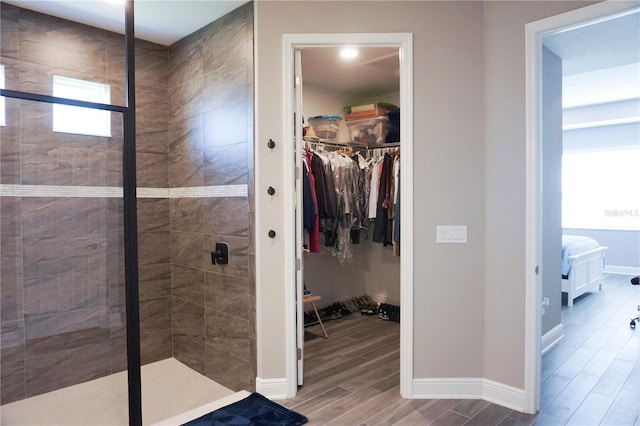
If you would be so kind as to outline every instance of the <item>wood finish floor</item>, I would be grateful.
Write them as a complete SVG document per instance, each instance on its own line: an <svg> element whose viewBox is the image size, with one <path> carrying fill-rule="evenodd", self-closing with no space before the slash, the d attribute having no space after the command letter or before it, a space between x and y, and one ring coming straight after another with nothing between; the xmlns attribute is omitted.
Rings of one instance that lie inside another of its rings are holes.
<svg viewBox="0 0 640 426"><path fill-rule="evenodd" d="M357 314L325 322L329 339L322 338L319 325L306 328L304 386L300 388L297 397L278 402L309 417L309 425L373 426L378 425L560 425L564 424L587 425L638 425L638 362L640 323L637 332L629 328L629 319L640 299L638 290L630 286L629 277L610 275L603 291L578 298L572 308L563 307L564 339L543 357L541 397L541 411L537 416L524 414L481 400L404 400L399 395L399 324Z"/></svg>

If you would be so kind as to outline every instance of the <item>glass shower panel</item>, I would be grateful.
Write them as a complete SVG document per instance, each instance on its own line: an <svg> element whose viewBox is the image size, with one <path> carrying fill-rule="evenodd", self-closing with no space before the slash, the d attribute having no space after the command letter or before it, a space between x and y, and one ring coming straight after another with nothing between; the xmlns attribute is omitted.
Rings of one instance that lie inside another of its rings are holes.
<svg viewBox="0 0 640 426"><path fill-rule="evenodd" d="M41 424L68 424L76 419L97 424L128 424L126 364L126 318L125 314L122 167L123 126L121 113L107 112L111 127L111 137L86 136L52 131L53 104L6 98L6 126L0 127L0 181L1 327L1 399L3 424L38 424L38 413L46 415ZM99 420L95 414L105 414L116 418Z"/></svg>

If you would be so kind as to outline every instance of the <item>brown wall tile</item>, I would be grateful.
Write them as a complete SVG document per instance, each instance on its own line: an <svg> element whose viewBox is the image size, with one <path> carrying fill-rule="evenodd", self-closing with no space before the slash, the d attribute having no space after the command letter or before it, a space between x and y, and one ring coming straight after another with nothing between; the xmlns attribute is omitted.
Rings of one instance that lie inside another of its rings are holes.
<svg viewBox="0 0 640 426"><path fill-rule="evenodd" d="M0 9L2 24L0 27L0 39L3 41L0 44L0 55L9 58L19 58L19 23L20 9L11 5L4 3L1 4Z"/></svg>
<svg viewBox="0 0 640 426"><path fill-rule="evenodd" d="M172 264L179 265L196 269L202 269L204 261L203 258L203 241L204 237L203 234L173 231L171 233L171 260ZM210 253L207 261L210 262Z"/></svg>
<svg viewBox="0 0 640 426"><path fill-rule="evenodd" d="M169 263L171 258L171 240L170 233L162 231L160 232L143 232L138 234L138 239L139 265L145 265L165 263Z"/></svg>
<svg viewBox="0 0 640 426"><path fill-rule="evenodd" d="M141 329L141 338L140 342L141 350L141 362L143 365L172 357L172 332L170 327L161 329L153 330Z"/></svg>
<svg viewBox="0 0 640 426"><path fill-rule="evenodd" d="M244 360L249 360L249 324L248 320L209 308L205 309L205 342L221 350Z"/></svg>
<svg viewBox="0 0 640 426"><path fill-rule="evenodd" d="M195 232L202 231L203 227L203 203L205 200L198 198L176 198L171 200L171 230L187 232Z"/></svg>
<svg viewBox="0 0 640 426"><path fill-rule="evenodd" d="M249 121L246 114L246 102L244 99L240 102L229 105L215 110L211 110L204 113L204 143L207 148L215 146L230 145L247 142L247 134L246 129Z"/></svg>
<svg viewBox="0 0 640 426"><path fill-rule="evenodd" d="M173 340L173 357L199 373L205 375L205 343L200 339L182 335L174 335Z"/></svg>
<svg viewBox="0 0 640 426"><path fill-rule="evenodd" d="M29 397L53 390L105 376L110 374L109 341L88 345L77 348L68 349L34 358L27 358L25 364L26 396Z"/></svg>
<svg viewBox="0 0 640 426"><path fill-rule="evenodd" d="M169 199L139 198L137 201L137 207L138 229L139 232L166 232L170 230L170 203Z"/></svg>
<svg viewBox="0 0 640 426"><path fill-rule="evenodd" d="M173 319L172 324L174 337L179 336L189 337L200 341L204 341L205 327L205 311L202 305L193 303L173 296L172 301L172 307Z"/></svg>
<svg viewBox="0 0 640 426"><path fill-rule="evenodd" d="M202 114L198 114L193 116L182 119L172 119L169 128L169 151L170 155L183 154L187 152L194 151L199 152L203 151L203 135Z"/></svg>
<svg viewBox="0 0 640 426"><path fill-rule="evenodd" d="M139 187L162 188L168 188L168 159L166 155L163 154L137 153L137 184Z"/></svg>
<svg viewBox="0 0 640 426"><path fill-rule="evenodd" d="M23 307L24 296L23 293L23 273L22 238L3 238L0 242L0 295L0 324L10 321L22 320L24 314Z"/></svg>
<svg viewBox="0 0 640 426"><path fill-rule="evenodd" d="M204 176L203 157L203 153L199 151L184 151L169 156L169 183L172 188L179 187L184 187L203 186L205 182Z"/></svg>
<svg viewBox="0 0 640 426"><path fill-rule="evenodd" d="M171 294L171 265L168 263L161 263L163 264L141 265L139 267L139 297L141 301L163 298L168 298Z"/></svg>
<svg viewBox="0 0 640 426"><path fill-rule="evenodd" d="M236 357L210 344L205 344L205 375L220 384L235 391L246 389L249 387L249 373L251 370L250 362Z"/></svg>
<svg viewBox="0 0 640 426"><path fill-rule="evenodd" d="M204 153L204 183L207 185L219 185L246 184L248 180L248 169L247 148L246 143L240 143L238 144L228 145L207 149Z"/></svg>
<svg viewBox="0 0 640 426"><path fill-rule="evenodd" d="M37 13L20 13L20 58L25 61L53 67L85 72L97 76L103 76L106 68L106 31L100 30L50 16ZM65 49L50 49L49 46L65 46Z"/></svg>
<svg viewBox="0 0 640 426"><path fill-rule="evenodd" d="M248 236L248 203L246 198L236 197L230 197L228 198L210 198L203 201L204 205L203 212L203 229L206 234L213 234L229 236L237 236L244 237Z"/></svg>
<svg viewBox="0 0 640 426"><path fill-rule="evenodd" d="M171 292L173 296L202 306L205 304L205 272L200 269L189 268L177 265L172 265L171 288Z"/></svg>
<svg viewBox="0 0 640 426"><path fill-rule="evenodd" d="M24 360L15 362L1 363L0 366L0 380L2 384L0 392L0 404L6 404L20 400L25 399L25 377Z"/></svg>
<svg viewBox="0 0 640 426"><path fill-rule="evenodd" d="M250 301L248 280L239 278L210 273L205 273L205 306L214 310L248 320L250 311L249 307Z"/></svg>

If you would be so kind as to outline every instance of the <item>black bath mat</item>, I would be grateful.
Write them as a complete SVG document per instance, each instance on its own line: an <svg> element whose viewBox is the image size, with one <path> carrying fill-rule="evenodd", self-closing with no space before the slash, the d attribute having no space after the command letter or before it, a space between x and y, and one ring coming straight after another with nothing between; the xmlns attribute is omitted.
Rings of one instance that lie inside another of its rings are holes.
<svg viewBox="0 0 640 426"><path fill-rule="evenodd" d="M183 426L253 426L296 426L305 424L308 420L306 417L270 400L258 393L252 393L251 395L239 401L226 406L184 424Z"/></svg>

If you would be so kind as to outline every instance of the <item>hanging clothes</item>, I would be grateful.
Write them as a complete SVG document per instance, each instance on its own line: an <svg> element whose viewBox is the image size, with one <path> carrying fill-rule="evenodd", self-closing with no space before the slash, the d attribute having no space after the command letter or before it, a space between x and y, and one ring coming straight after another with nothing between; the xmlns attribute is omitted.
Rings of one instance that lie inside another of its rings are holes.
<svg viewBox="0 0 640 426"><path fill-rule="evenodd" d="M305 231L308 233L306 245L310 252L315 253L320 252L319 233L320 228L319 223L319 211L318 200L315 189L315 178L312 172L311 165L311 156L307 152L303 158L304 168L303 212L303 219Z"/></svg>
<svg viewBox="0 0 640 426"><path fill-rule="evenodd" d="M389 214L390 196L392 188L392 180L393 158L387 153L385 153L382 165L378 195L376 215L373 236L373 241L384 244L384 246L392 244L392 239L391 235L392 225L389 219Z"/></svg>
<svg viewBox="0 0 640 426"><path fill-rule="evenodd" d="M366 230L368 239L372 228L373 241L385 245L394 245L394 255L399 255L399 156L396 149L375 148L367 151L367 159L360 154L341 149L334 151L325 150L324 146L311 148L308 145L304 157L304 213L306 245L312 253L319 252L322 245L343 265L351 262L353 255L353 245L360 243L361 230Z"/></svg>

